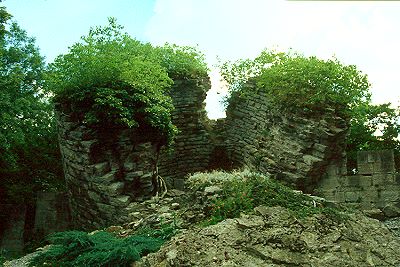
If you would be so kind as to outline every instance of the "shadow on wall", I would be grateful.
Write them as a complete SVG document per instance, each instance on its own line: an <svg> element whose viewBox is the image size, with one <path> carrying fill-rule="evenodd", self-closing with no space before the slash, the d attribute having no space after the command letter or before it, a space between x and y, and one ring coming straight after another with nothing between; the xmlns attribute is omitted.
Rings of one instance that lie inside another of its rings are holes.
<svg viewBox="0 0 400 267"><path fill-rule="evenodd" d="M2 222L3 226L3 231L0 240L0 250L4 256L11 256L21 255L28 244L41 241L46 236L52 233L62 231L69 230L71 221L70 208L67 200L68 198L67 193L63 192L38 192L35 205L11 205L2 210L9 210L7 216L3 218Z"/></svg>

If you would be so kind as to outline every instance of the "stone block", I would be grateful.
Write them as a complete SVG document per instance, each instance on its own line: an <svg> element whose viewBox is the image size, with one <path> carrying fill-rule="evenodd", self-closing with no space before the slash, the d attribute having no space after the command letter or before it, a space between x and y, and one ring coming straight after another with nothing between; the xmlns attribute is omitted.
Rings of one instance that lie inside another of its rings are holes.
<svg viewBox="0 0 400 267"><path fill-rule="evenodd" d="M88 181L96 184L107 185L114 181L115 179L116 171L112 171L102 176L97 176L93 175L88 177L87 178Z"/></svg>
<svg viewBox="0 0 400 267"><path fill-rule="evenodd" d="M109 200L111 205L115 206L119 208L123 208L128 206L129 205L131 201L131 197L127 195L120 195L118 196Z"/></svg>
<svg viewBox="0 0 400 267"><path fill-rule="evenodd" d="M105 187L104 188L106 192L106 193L112 196L114 196L118 195L122 193L125 185L123 182L115 182Z"/></svg>
<svg viewBox="0 0 400 267"><path fill-rule="evenodd" d="M358 176L360 177L359 182L359 186L363 188L364 189L370 188L373 184L373 180L371 176Z"/></svg>
<svg viewBox="0 0 400 267"><path fill-rule="evenodd" d="M100 212L100 216L106 219L107 220L115 220L116 208L113 206L108 204L102 203L96 203L97 207Z"/></svg>
<svg viewBox="0 0 400 267"><path fill-rule="evenodd" d="M369 163L358 163L357 167L358 173L358 174L363 175L372 175L374 172L374 168L373 164Z"/></svg>
<svg viewBox="0 0 400 267"><path fill-rule="evenodd" d="M345 202L350 203L358 203L362 200L361 199L359 192L355 192L349 191L350 192L345 192Z"/></svg>
<svg viewBox="0 0 400 267"><path fill-rule="evenodd" d="M391 190L391 188L387 188L386 190L382 190L380 193L380 197L383 201L384 202L391 202L400 201L400 191L398 190Z"/></svg>
<svg viewBox="0 0 400 267"><path fill-rule="evenodd" d="M88 193L89 198L95 202L101 202L102 200L99 194L91 190L90 190L86 193Z"/></svg>
<svg viewBox="0 0 400 267"><path fill-rule="evenodd" d="M324 198L329 201L336 201L336 191L334 190L323 190L319 191L318 195Z"/></svg>
<svg viewBox="0 0 400 267"><path fill-rule="evenodd" d="M392 174L377 173L372 176L373 185L378 186L385 186L383 187L394 185L396 184L396 176L393 174Z"/></svg>
<svg viewBox="0 0 400 267"><path fill-rule="evenodd" d="M319 183L318 188L322 190L333 190L337 189L340 185L338 179L338 177L334 176L327 176L327 175L321 179Z"/></svg>
<svg viewBox="0 0 400 267"><path fill-rule="evenodd" d="M136 163L131 161L126 161L128 162L124 162L124 170L127 171L131 171L135 169L136 169Z"/></svg>
<svg viewBox="0 0 400 267"><path fill-rule="evenodd" d="M3 226L3 232L0 241L0 250L2 251L2 255L7 256L12 256L17 255L23 252L24 246L24 235L25 217L26 209L25 205L15 205L14 209L7 215L7 220L1 222Z"/></svg>
<svg viewBox="0 0 400 267"><path fill-rule="evenodd" d="M339 203L344 203L346 200L345 196L345 192L341 191L336 191L334 198L336 198L333 200Z"/></svg>
<svg viewBox="0 0 400 267"><path fill-rule="evenodd" d="M383 214L384 212L385 216L389 218L398 217L400 216L400 207L399 207L393 203L391 203L387 205L383 208Z"/></svg>
<svg viewBox="0 0 400 267"><path fill-rule="evenodd" d="M98 163L91 166L93 171L92 175L95 176L102 176L109 172L111 170L110 166L108 162L101 162L103 163Z"/></svg>
<svg viewBox="0 0 400 267"><path fill-rule="evenodd" d="M380 194L376 188L372 186L368 188L367 188L359 193L362 199L362 201L367 201L373 203L379 202Z"/></svg>
<svg viewBox="0 0 400 267"><path fill-rule="evenodd" d="M359 175L354 175L352 176L346 176L347 186L352 187L361 187L361 179L363 179L363 177Z"/></svg>
<svg viewBox="0 0 400 267"><path fill-rule="evenodd" d="M372 208L368 209L364 209L363 212L365 215L371 218L377 219L379 220L383 220L384 218L385 217L383 212L382 211L382 210L375 208Z"/></svg>
<svg viewBox="0 0 400 267"><path fill-rule="evenodd" d="M145 174L144 173L143 171L137 171L133 172L130 172L126 173L124 179L128 181L132 181L141 177Z"/></svg>
<svg viewBox="0 0 400 267"><path fill-rule="evenodd" d="M83 152L84 151L88 153L90 153L91 150L94 144L96 144L97 141L95 140L83 140L85 141L80 141L79 144Z"/></svg>
<svg viewBox="0 0 400 267"><path fill-rule="evenodd" d="M359 151L357 154L358 170L360 174L384 173L391 173L395 172L394 161L394 157L393 150L383 150L381 151Z"/></svg>

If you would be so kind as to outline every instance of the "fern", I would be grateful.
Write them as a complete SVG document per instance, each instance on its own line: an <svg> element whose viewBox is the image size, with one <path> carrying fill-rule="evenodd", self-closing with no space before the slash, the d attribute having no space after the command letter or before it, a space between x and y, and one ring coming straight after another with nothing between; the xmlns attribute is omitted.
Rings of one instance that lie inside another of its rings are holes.
<svg viewBox="0 0 400 267"><path fill-rule="evenodd" d="M30 266L41 266L78 267L82 266L89 267L112 266L130 266L131 263L137 261L143 256L156 251L160 248L164 241L163 239L146 236L137 235L126 238L119 238L110 233L101 231L93 234L77 231L69 231L53 234L49 239L52 245L48 250L38 255L31 261Z"/></svg>

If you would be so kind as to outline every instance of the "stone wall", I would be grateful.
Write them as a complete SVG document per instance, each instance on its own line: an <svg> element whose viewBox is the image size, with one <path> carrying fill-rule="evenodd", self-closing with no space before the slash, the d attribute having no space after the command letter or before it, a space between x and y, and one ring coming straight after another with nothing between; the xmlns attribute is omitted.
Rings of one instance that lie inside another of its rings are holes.
<svg viewBox="0 0 400 267"><path fill-rule="evenodd" d="M179 131L172 149L168 150L164 150L160 157L159 168L159 172L162 177L166 178L170 185L182 189L185 177L187 174L205 170L208 168L212 147L208 124L209 124L205 109L205 100L207 92L211 87L210 81L208 77L202 77L204 78L179 80L175 81L170 93L175 109L172 120L177 127Z"/></svg>
<svg viewBox="0 0 400 267"><path fill-rule="evenodd" d="M60 231L64 231L69 229L71 220L69 207L66 194L65 192L39 192L36 196L36 200L34 204L29 205L25 204L0 204L1 205L7 205L1 210L8 210L7 214L1 214L1 222L3 230L0 234L0 250L4 256L14 256L23 253L26 243L30 241L37 241L52 233Z"/></svg>
<svg viewBox="0 0 400 267"><path fill-rule="evenodd" d="M331 111L307 117L303 114L281 113L269 105L267 97L261 92L251 97L237 101L228 107L226 120L211 121L207 119L204 101L211 82L208 77L199 77L195 79L176 80L170 92L175 108L172 120L179 130L172 149L165 149L161 151L158 163L159 174L173 187L183 189L186 174L213 169L228 169L245 166L255 171L272 174L291 185L310 192L326 170L328 162L341 158L347 127L346 122ZM73 221L80 227L95 228L127 220L136 202L152 197L154 191L154 176L156 168L157 147L147 140L146 132L137 133L131 130L121 130L103 129L101 134L93 132L68 113L59 108L58 116L60 143L63 160L65 176L70 195Z"/></svg>
<svg viewBox="0 0 400 267"><path fill-rule="evenodd" d="M23 252L24 246L24 233L25 223L26 205L13 205L9 208L6 209L10 211L6 219L2 220L1 222L4 228L3 232L0 237L0 250L3 256L8 256L6 257L18 255Z"/></svg>
<svg viewBox="0 0 400 267"><path fill-rule="evenodd" d="M91 229L129 220L129 216L134 210L135 203L151 197L155 194L155 182L156 164L158 159L159 174L176 187L183 187L184 178L186 174L198 171L204 171L209 163L211 145L206 127L207 119L204 107L205 94L210 88L209 77L194 79L177 80L170 92L175 108L173 115L173 123L180 129L172 149L162 151L159 158L158 153L157 143L149 140L149 134L145 131L122 129L104 129L100 132L96 132L84 126L79 119L74 118L73 113L64 112L67 108L58 108L58 121L61 153L63 160L65 177L70 196L73 221L77 227Z"/></svg>
<svg viewBox="0 0 400 267"><path fill-rule="evenodd" d="M319 183L316 191L323 197L340 203L344 203L363 210L376 210L378 216L380 212L387 217L400 216L400 174L395 171L394 157L392 150L384 150L382 151L363 151L358 153L357 158L357 167L358 173L355 175L348 175L345 161L334 163L329 166L328 171Z"/></svg>
<svg viewBox="0 0 400 267"><path fill-rule="evenodd" d="M34 237L38 238L45 237L50 234L55 232L64 231L69 229L71 225L71 218L68 196L67 192L37 192L37 198L35 208L35 212L33 232Z"/></svg>
<svg viewBox="0 0 400 267"><path fill-rule="evenodd" d="M322 114L312 114L308 113L298 114L280 111L270 106L266 95L259 91L256 95L240 98L232 103L227 109L227 117L225 123L226 135L226 148L234 167L246 167L254 171L273 174L278 179L306 192L312 192L317 182L325 172L329 162L341 159L343 155L344 144L348 128L346 121L339 117L332 111L328 111ZM250 84L246 86L254 86Z"/></svg>
<svg viewBox="0 0 400 267"><path fill-rule="evenodd" d="M106 129L101 133L97 133L87 128L78 121L74 120L70 115L58 112L60 147L63 161L65 178L70 197L72 214L72 219L76 227L87 229L93 229L120 222L126 221L130 212L129 204L151 197L153 193L153 179L155 171L157 152L157 146L148 141L145 134L131 130L120 130Z"/></svg>

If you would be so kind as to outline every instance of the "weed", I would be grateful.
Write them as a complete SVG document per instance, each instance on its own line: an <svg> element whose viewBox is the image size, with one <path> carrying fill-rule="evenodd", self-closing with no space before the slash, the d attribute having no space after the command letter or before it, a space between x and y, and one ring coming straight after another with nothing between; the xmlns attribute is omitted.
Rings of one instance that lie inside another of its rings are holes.
<svg viewBox="0 0 400 267"><path fill-rule="evenodd" d="M208 219L200 224L204 226L217 223L225 219L239 217L241 212L252 212L254 208L261 205L268 206L279 206L287 208L294 216L301 219L311 215L321 213L333 218L340 218L341 214L338 210L317 205L311 196L306 195L297 192L277 181L263 175L246 171L244 172L235 172L231 174L214 172L210 174L212 182L217 183L222 189L217 198L213 200L211 206L208 211ZM202 181L207 185L211 182L207 180L206 175L198 176L190 180L197 188L203 188Z"/></svg>

